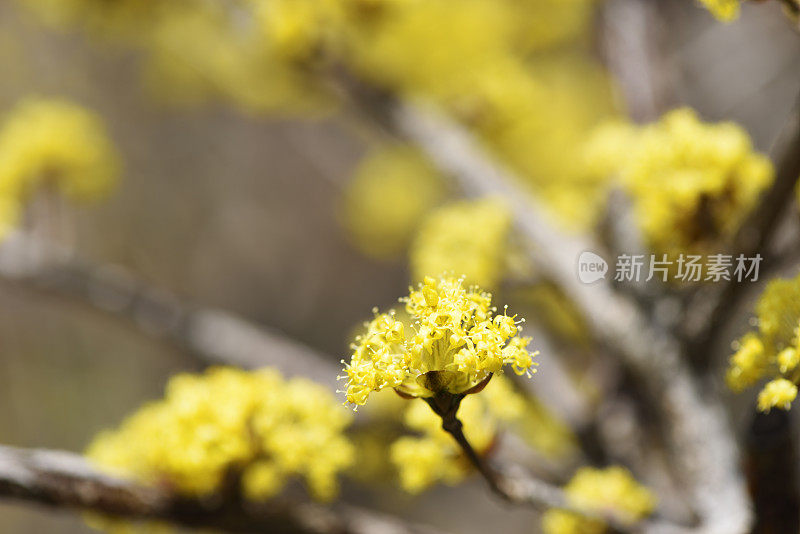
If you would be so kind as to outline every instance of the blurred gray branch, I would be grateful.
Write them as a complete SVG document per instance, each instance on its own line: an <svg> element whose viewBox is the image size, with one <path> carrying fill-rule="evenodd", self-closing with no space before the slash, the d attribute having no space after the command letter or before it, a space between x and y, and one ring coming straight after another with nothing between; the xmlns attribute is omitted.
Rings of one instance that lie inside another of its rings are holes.
<svg viewBox="0 0 800 534"><path fill-rule="evenodd" d="M666 58L661 52L663 27L657 15L660 3L647 0L609 0L601 5L600 9L602 50L606 64L620 86L630 117L638 122L647 122L657 119L662 112L672 104L671 92L668 87L670 76Z"/></svg>
<svg viewBox="0 0 800 534"><path fill-rule="evenodd" d="M264 326L253 324L232 314L217 309L192 306L165 291L148 286L118 267L111 265L95 265L75 259L72 255L48 242L22 232L13 232L0 245L0 277L10 281L67 297L102 311L123 317L149 334L165 338L197 355L206 363L234 365L245 368L272 366L288 376L304 376L335 389L339 367L332 358L323 355Z"/></svg>
<svg viewBox="0 0 800 534"><path fill-rule="evenodd" d="M325 507L310 503L267 502L263 503L226 503L213 499L202 500L182 497L154 488L142 486L97 472L82 456L63 451L27 449L0 446L0 496L53 507L89 511L115 518L146 521L150 520L165 521L187 527L220 529L231 532L269 532L277 534L435 534L440 531L426 527L407 524L393 518L351 506Z"/></svg>

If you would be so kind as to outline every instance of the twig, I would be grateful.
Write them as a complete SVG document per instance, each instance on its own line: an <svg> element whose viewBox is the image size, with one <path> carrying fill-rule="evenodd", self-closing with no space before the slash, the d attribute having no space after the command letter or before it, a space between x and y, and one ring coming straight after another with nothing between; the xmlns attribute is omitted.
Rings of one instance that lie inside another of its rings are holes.
<svg viewBox="0 0 800 534"><path fill-rule="evenodd" d="M452 436L472 464L487 482L494 493L504 500L518 504L522 503L531 504L542 509L551 508L557 508L570 511L591 519L607 519L613 522L614 518L603 518L598 514L571 505L561 490L538 480L531 479L531 483L537 487L537 491L530 491L525 495L512 491L512 485L500 473L495 471L474 449L464 435L461 422L457 416L457 412L464 395L455 395L443 392L431 398L424 399L436 414L442 418L442 428Z"/></svg>
<svg viewBox="0 0 800 534"><path fill-rule="evenodd" d="M305 376L336 389L338 369L334 358L321 354L266 327L250 323L227 312L211 308L196 307L181 301L175 296L147 285L129 275L121 268L111 265L94 265L74 259L71 255L49 243L20 232L15 232L5 238L0 247L0 277L48 292L68 297L98 310L125 318L150 335L162 337L196 354L206 363L234 365L245 368L272 366L289 376Z"/></svg>
<svg viewBox="0 0 800 534"><path fill-rule="evenodd" d="M561 489L525 474L510 471L501 472L493 467L475 451L464 434L462 424L456 415L464 394L455 395L445 392L441 392L433 397L424 399L442 421L442 428L452 436L470 462L486 481L493 492L504 500L512 504L533 506L538 509L559 509L578 515L588 520L600 521L611 527L613 532L682 532L684 528L669 523L643 522L630 521L629 519L610 510L596 510L576 505L566 495Z"/></svg>
<svg viewBox="0 0 800 534"><path fill-rule="evenodd" d="M0 446L0 498L13 499L52 507L83 510L136 521L159 520L187 527L220 529L231 532L267 532L281 534L435 534L436 530L427 527L405 524L396 519L350 506L327 508L311 503L268 502L262 503L226 503L211 499L204 500L182 497L154 488L141 486L97 472L82 456L62 451L28 449Z"/></svg>

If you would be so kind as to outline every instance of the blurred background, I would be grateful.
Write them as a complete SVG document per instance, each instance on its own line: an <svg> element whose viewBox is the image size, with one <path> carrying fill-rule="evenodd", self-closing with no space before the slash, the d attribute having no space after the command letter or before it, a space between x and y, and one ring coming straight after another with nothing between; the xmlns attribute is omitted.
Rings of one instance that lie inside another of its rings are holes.
<svg viewBox="0 0 800 534"><path fill-rule="evenodd" d="M0 116L28 95L66 97L97 112L104 119L125 165L119 187L107 201L75 210L77 254L94 262L118 264L141 279L193 303L222 308L276 330L338 360L347 356L353 328L370 316L373 306L390 307L407 289L411 277L405 257L375 259L363 254L343 223L347 186L371 142L336 111L302 119L273 113L245 113L221 99L198 106L174 105L145 86L136 50L76 30L48 24L20 2L0 1ZM70 301L8 282L0 282L0 443L81 451L99 430L113 426L144 401L160 396L168 377L178 371L200 369L202 365L179 348L149 336L126 323ZM787 118L800 88L800 40L776 2L743 6L743 16L731 24L721 24L690 0L658 1L657 53L663 61L659 72L669 89L669 105L691 105L706 121L735 120L749 132L757 149L766 152ZM438 488L415 498L387 488L372 492L349 486L345 492L361 502L459 532L538 532L535 512L509 510L487 498L480 480L471 480L457 488ZM0 531L13 533L90 532L77 515L0 501ZM590 54L603 61L594 29ZM614 100L622 111L625 91L617 91Z"/></svg>

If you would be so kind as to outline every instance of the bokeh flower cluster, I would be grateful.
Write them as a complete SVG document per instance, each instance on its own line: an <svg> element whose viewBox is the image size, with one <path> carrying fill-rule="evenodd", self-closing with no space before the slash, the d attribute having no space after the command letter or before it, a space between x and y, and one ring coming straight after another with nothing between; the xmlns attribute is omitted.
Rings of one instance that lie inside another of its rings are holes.
<svg viewBox="0 0 800 534"><path fill-rule="evenodd" d="M116 429L100 433L87 449L87 456L96 464L111 473L193 496L223 495L230 480L238 481L242 494L252 500L268 499L280 492L289 479L302 479L314 497L327 502L338 493L337 475L354 462L354 448L343 433L351 421L351 415L325 387L301 378L286 380L276 371L267 369L251 372L220 366L201 375L183 374L173 377L167 386L164 398L146 405L130 416Z"/></svg>
<svg viewBox="0 0 800 534"><path fill-rule="evenodd" d="M579 469L564 488L569 501L574 504L598 511L614 511L627 522L632 523L650 514L656 506L656 499L649 490L637 482L626 468L614 466L603 469L587 467ZM545 534L601 534L607 531L607 527L603 522L580 517L569 512L558 510L550 510L543 516L543 530Z"/></svg>
<svg viewBox="0 0 800 534"><path fill-rule="evenodd" d="M588 173L612 176L631 198L636 218L646 242L653 251L674 256L681 254L701 254L720 250L733 236L757 201L762 191L772 183L774 173L771 162L763 155L754 150L749 136L745 130L731 122L712 124L702 122L690 108L680 108L667 113L657 122L643 126L622 122L607 123L599 127L585 144L583 154Z"/></svg>
<svg viewBox="0 0 800 534"><path fill-rule="evenodd" d="M102 121L97 115L76 104L62 99L48 98L27 98L0 119L0 237L19 224L27 203L36 193L51 191L60 193L71 200L88 201L100 199L107 195L116 183L119 170L119 158Z"/></svg>
<svg viewBox="0 0 800 534"><path fill-rule="evenodd" d="M789 409L797 394L797 384L800 378L800 275L792 279L775 279L769 283L760 297L755 308L757 329L747 333L734 344L735 352L731 357L726 378L729 386L735 391L741 391L758 383L763 379L770 378L769 382L762 388L758 398L758 406L761 411L768 411L773 408Z"/></svg>

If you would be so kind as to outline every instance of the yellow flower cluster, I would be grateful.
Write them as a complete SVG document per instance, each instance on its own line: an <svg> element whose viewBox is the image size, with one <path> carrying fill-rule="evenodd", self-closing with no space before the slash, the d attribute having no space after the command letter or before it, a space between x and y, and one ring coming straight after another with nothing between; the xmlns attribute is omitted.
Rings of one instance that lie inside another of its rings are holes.
<svg viewBox="0 0 800 534"><path fill-rule="evenodd" d="M740 11L741 0L700 0L704 7L710 11L716 19L723 21L728 22L738 18Z"/></svg>
<svg viewBox="0 0 800 534"><path fill-rule="evenodd" d="M407 396L431 397L442 390L454 394L465 393L495 373L501 373L504 365L510 365L518 375L533 372L534 355L526 349L531 339L518 336L520 330L515 317L496 313L496 309L491 306L491 295L481 291L476 287L464 288L461 279L426 277L416 290L412 289L408 297L401 299L411 319L408 324L397 319L394 312L379 314L366 326L367 332L356 338L350 362L345 364L347 382L346 399L357 406L365 404L371 392L390 387Z"/></svg>
<svg viewBox="0 0 800 534"><path fill-rule="evenodd" d="M327 110L329 97L314 75L312 66L314 43L306 41L318 33L318 29L303 26L313 24L325 28L334 28L332 24L324 24L327 1L310 2L306 0L235 0L225 3L196 0L184 0L177 2L163 2L147 31L143 33L142 43L147 52L145 64L148 86L154 94L172 103L193 105L217 98L227 99L244 112L259 115L268 112L314 112Z"/></svg>
<svg viewBox="0 0 800 534"><path fill-rule="evenodd" d="M257 12L265 31L275 36L275 42L285 46L283 50L307 52L323 43L328 46L337 44L335 32L349 27L350 31L360 29L364 31L379 18L400 18L427 6L421 0L235 0L236 7ZM161 10L168 4L177 4L186 9L201 9L210 3L205 0L121 0L111 3L100 0L18 0L51 23L63 26L80 26L96 32L129 38L134 38L148 29L148 24L162 14ZM567 2L556 0L500 0L497 7L484 12L493 14L510 31L505 38L524 51L536 51L557 45L582 35L591 22L593 0L571 0ZM451 9L456 5L449 0L437 0L436 9ZM491 7L492 2L484 0L469 1Z"/></svg>
<svg viewBox="0 0 800 534"><path fill-rule="evenodd" d="M431 213L422 224L411 246L410 255L411 272L414 280L422 280L427 273L446 272L455 272L463 275L466 281L487 288L496 288L505 272L511 215L501 202L489 199L473 201L460 201L439 208Z"/></svg>
<svg viewBox="0 0 800 534"><path fill-rule="evenodd" d="M118 172L118 157L102 123L96 115L74 104L58 99L31 98L23 101L6 117L0 128L0 236L16 224L24 203L37 188L54 187L73 200L94 200L109 192L115 182Z"/></svg>
<svg viewBox="0 0 800 534"><path fill-rule="evenodd" d="M756 307L758 332L749 332L734 344L736 351L730 359L726 380L730 388L737 392L755 384L765 377L773 378L761 391L758 398L758 408L762 411L768 411L774 407L788 409L797 395L796 385L800 378L800 276L793 279L775 279L768 284L758 301Z"/></svg>
<svg viewBox="0 0 800 534"><path fill-rule="evenodd" d="M624 119L611 119L597 125L584 141L578 156L586 174L596 179L611 177L617 181L621 178L632 158L641 134L641 128Z"/></svg>
<svg viewBox="0 0 800 534"><path fill-rule="evenodd" d="M649 490L638 483L626 468L615 466L604 469L598 469L585 467L578 470L565 488L566 495L571 503L591 510L606 511L614 511L624 519L634 522L647 516L654 510L656 503L655 498ZM543 516L543 530L545 534L601 534L606 531L606 527L602 522L585 519L565 511L550 510Z"/></svg>
<svg viewBox="0 0 800 534"><path fill-rule="evenodd" d="M351 24L347 29L350 33L344 37L348 43L347 56L360 75L393 90L439 97L447 94L470 75L466 65L481 69L508 51L508 38L513 24L503 2L488 2L484 0L465 0L455 3L451 0L412 0L405 2L394 2L379 13L379 19L369 24Z"/></svg>
<svg viewBox="0 0 800 534"><path fill-rule="evenodd" d="M681 253L702 254L716 249L733 235L756 202L760 193L773 180L773 167L766 157L753 151L749 136L741 127L732 123L707 124L700 121L692 109L682 108L667 113L656 123L641 127L616 123L600 128L587 143L584 155L588 174L604 172L616 175L633 200L635 213L645 238L654 251L672 255Z"/></svg>
<svg viewBox="0 0 800 534"><path fill-rule="evenodd" d="M769 360L766 356L765 347L758 335L749 332L734 344L736 351L730 358L730 366L726 378L729 387L736 391L740 391L758 382L766 373L769 367Z"/></svg>
<svg viewBox="0 0 800 534"><path fill-rule="evenodd" d="M339 0L309 2L305 0L233 0L223 3L206 0L124 0L109 2L98 0L17 0L39 14L45 22L61 27L85 29L91 36L120 41L144 50L145 80L155 95L175 104L195 104L219 97L227 99L249 113L259 113L264 111L317 109L324 103L319 88L310 88L308 75L290 52L291 47L299 45L311 24L324 23L320 27L334 27L325 19Z"/></svg>
<svg viewBox="0 0 800 534"><path fill-rule="evenodd" d="M347 189L343 200L342 221L353 241L360 251L372 257L384 259L399 256L405 250L426 212L440 202L445 193L444 182L428 160L418 151L406 145L383 147L368 155L359 165Z"/></svg>
<svg viewBox="0 0 800 534"><path fill-rule="evenodd" d="M214 368L201 375L182 374L170 379L164 399L147 405L124 421L119 429L99 434L88 448L86 455L101 467L117 475L136 479L146 483L167 486L187 495L204 496L220 491L227 476L239 477L244 495L253 500L267 499L278 493L291 476L303 477L314 498L325 500L333 498L338 490L337 473L353 464L354 448L342 433L352 417L325 388L304 379L285 380L274 369L250 372L229 368Z"/></svg>
<svg viewBox="0 0 800 534"><path fill-rule="evenodd" d="M567 2L555 0L396 0L379 2L382 8L372 10L369 18L363 16L363 10L344 9L350 16L346 16L343 30L348 60L365 75L395 89L442 96L457 88L459 82L479 80L479 76L468 71L491 68L491 64L515 62L533 52L542 52L584 36L593 15L594 0L571 0ZM364 4L362 0L343 0L341 4Z"/></svg>
<svg viewBox="0 0 800 534"><path fill-rule="evenodd" d="M518 19L517 24L517 33L513 38L519 43L521 50L539 51L586 37L590 31L596 0L525 0L519 1L505 0L505 4L511 9L511 16Z"/></svg>
<svg viewBox="0 0 800 534"><path fill-rule="evenodd" d="M798 391L795 383L783 378L778 378L767 383L759 394L758 399L758 407L760 411L769 412L771 408L776 407L785 410L789 410L793 401L795 400Z"/></svg>
<svg viewBox="0 0 800 534"><path fill-rule="evenodd" d="M327 25L335 15L336 2L329 0L262 0L253 2L256 20L263 34L269 36L269 45L274 51L277 57L289 62L301 62L310 60L327 43L326 32L332 29Z"/></svg>

